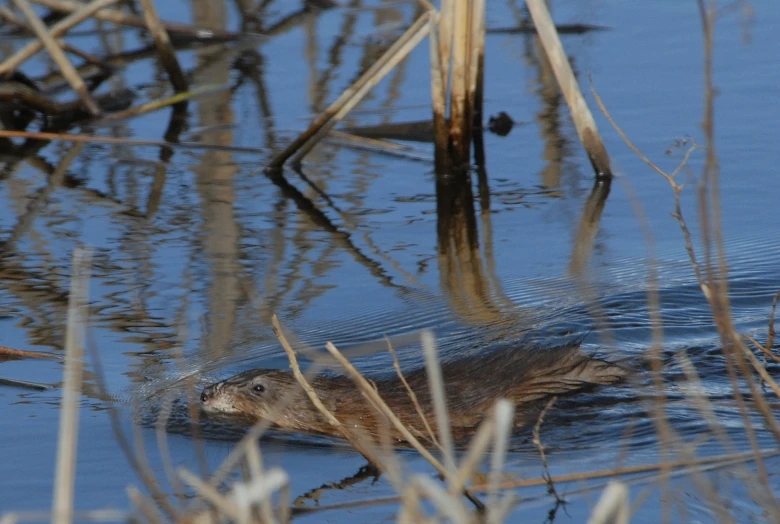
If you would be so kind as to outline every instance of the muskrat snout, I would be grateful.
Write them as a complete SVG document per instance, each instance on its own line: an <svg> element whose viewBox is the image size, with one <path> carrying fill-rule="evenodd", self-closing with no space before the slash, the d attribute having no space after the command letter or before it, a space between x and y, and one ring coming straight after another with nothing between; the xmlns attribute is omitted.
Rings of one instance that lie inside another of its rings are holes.
<svg viewBox="0 0 780 524"><path fill-rule="evenodd" d="M215 392L215 385L210 385L205 388L202 392L200 398L201 402L205 404L211 400L214 396Z"/></svg>
<svg viewBox="0 0 780 524"><path fill-rule="evenodd" d="M224 382L219 382L211 385L204 388L200 396L201 405L202 409L208 413L234 413L238 410L235 409L233 396L230 389L224 387Z"/></svg>
<svg viewBox="0 0 780 524"><path fill-rule="evenodd" d="M254 369L216 383L209 385L203 389L200 398L201 407L206 412L212 414L229 414L240 415L252 418L263 418L268 410L268 406L275 404L288 385L293 379L285 372L262 369Z"/></svg>

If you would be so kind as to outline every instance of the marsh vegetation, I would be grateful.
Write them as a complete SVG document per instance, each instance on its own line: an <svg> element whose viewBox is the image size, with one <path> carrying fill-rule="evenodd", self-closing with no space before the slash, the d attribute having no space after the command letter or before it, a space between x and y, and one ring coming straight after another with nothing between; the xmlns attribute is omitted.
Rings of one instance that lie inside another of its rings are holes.
<svg viewBox="0 0 780 524"><path fill-rule="evenodd" d="M776 36L780 7L749 2L667 1L632 7L619 2L360 2L11 0L0 6L0 318L0 435L4 440L0 487L0 521L322 521L583 521L780 520L777 471L780 462L775 311L780 289L776 216ZM283 370L293 393L272 404L281 413L296 401L318 416L319 431L277 431L269 417L248 425L202 412L204 386L257 367ZM495 398L511 362L548 362L558 347L578 347L581 353L632 370L621 383L570 396L550 385L517 425L517 399ZM346 418L344 404L321 395L328 379L348 390L372 429ZM455 368L465 396L492 400L464 423L465 402L451 386Z"/></svg>

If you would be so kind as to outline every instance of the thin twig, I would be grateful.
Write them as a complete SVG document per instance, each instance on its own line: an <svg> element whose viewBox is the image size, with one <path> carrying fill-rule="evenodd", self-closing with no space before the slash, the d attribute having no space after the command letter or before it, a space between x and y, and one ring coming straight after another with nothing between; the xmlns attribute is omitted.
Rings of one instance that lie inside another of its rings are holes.
<svg viewBox="0 0 780 524"><path fill-rule="evenodd" d="M553 482L550 474L546 456L545 449L542 443L540 433L542 423L547 412L552 406L558 397L552 397L547 403L539 415L537 422L534 427L533 432L533 443L536 445L540 455L544 472L543 471L542 477L547 479L547 483L548 493L552 494L555 498L557 503L565 503L565 501L558 493Z"/></svg>

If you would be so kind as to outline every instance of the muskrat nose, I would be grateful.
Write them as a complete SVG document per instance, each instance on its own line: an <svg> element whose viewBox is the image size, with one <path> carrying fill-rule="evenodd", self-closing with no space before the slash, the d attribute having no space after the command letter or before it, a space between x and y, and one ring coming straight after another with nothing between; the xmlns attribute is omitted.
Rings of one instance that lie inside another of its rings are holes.
<svg viewBox="0 0 780 524"><path fill-rule="evenodd" d="M202 403L205 403L213 397L213 388L209 387L205 388L204 389L201 394L200 399Z"/></svg>

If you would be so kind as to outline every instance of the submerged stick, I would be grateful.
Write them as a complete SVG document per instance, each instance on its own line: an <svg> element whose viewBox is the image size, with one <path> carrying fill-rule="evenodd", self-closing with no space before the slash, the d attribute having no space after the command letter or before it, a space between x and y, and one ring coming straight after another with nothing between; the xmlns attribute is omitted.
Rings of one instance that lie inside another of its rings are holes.
<svg viewBox="0 0 780 524"><path fill-rule="evenodd" d="M19 388L24 389L28 389L38 391L43 391L53 389L53 386L46 384L40 383L21 380L0 378L0 385Z"/></svg>
<svg viewBox="0 0 780 524"><path fill-rule="evenodd" d="M583 97L551 18L545 0L527 0L527 5L536 26L540 40L549 59L559 85L569 107L577 132L598 177L611 177L612 173L608 154L599 133L594 119Z"/></svg>
<svg viewBox="0 0 780 524"><path fill-rule="evenodd" d="M75 465L77 453L79 414L83 368L84 346L84 331L87 323L89 274L91 262L91 251L77 247L73 254L72 275L67 318L64 381L61 408L54 490L52 522L66 524L72 522L75 475Z"/></svg>
<svg viewBox="0 0 780 524"><path fill-rule="evenodd" d="M93 123L93 125L101 125L138 116L161 108L180 103L186 100L199 96L219 92L230 88L229 84L209 84L196 87L189 91L178 93L170 97L154 101L122 111L111 113L98 121Z"/></svg>
<svg viewBox="0 0 780 524"><path fill-rule="evenodd" d="M0 357L5 356L15 358L26 358L49 359L56 359L60 357L52 353L19 350L3 346L0 346Z"/></svg>
<svg viewBox="0 0 780 524"><path fill-rule="evenodd" d="M203 149L217 151L229 151L243 153L263 153L264 149L235 146L223 146L192 142L174 142L151 140L134 139L118 137L81 135L64 133L38 132L7 130L0 129L0 137L11 138L22 138L34 140L53 141L67 141L78 142L119 144L133 146L150 146L195 149Z"/></svg>

